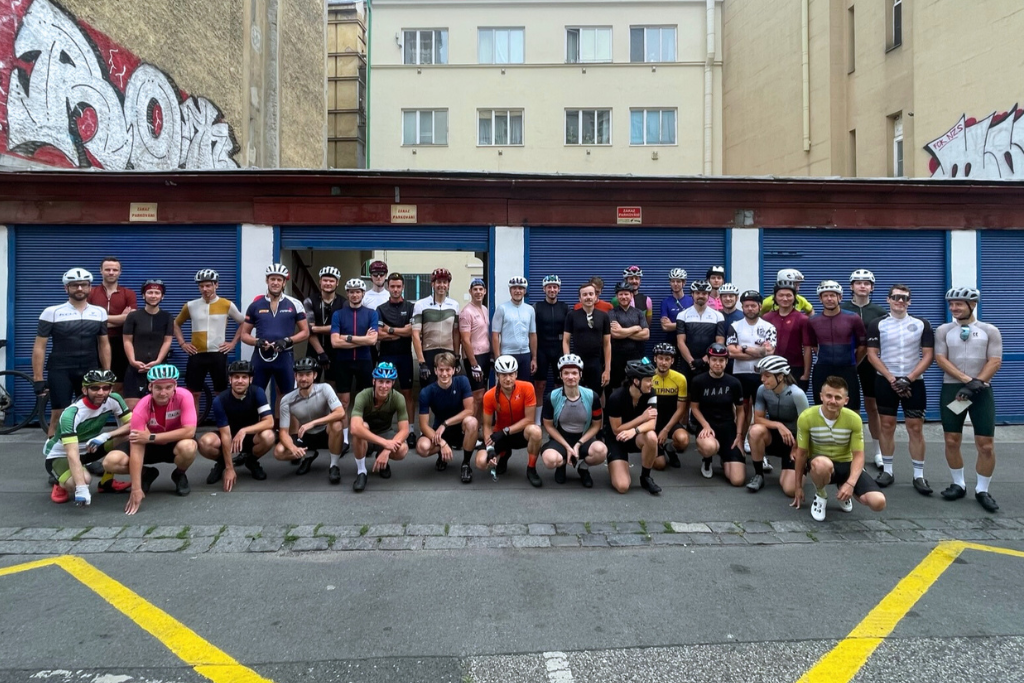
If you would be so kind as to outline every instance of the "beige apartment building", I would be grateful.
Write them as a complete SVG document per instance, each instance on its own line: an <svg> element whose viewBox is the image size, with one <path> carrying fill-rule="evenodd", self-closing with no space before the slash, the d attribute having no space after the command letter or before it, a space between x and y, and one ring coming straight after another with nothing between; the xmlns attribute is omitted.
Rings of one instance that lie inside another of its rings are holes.
<svg viewBox="0 0 1024 683"><path fill-rule="evenodd" d="M724 40L724 173L732 175L788 175L890 177L1024 178L1024 122L1016 105L1024 96L1024 62L1016 42L1024 30L1024 14L1020 0L973 0L965 3L942 0L726 0L723 8Z"/></svg>
<svg viewBox="0 0 1024 683"><path fill-rule="evenodd" d="M364 0L328 0L327 33L327 123L328 127L327 148L327 167L332 168L365 168L366 114L366 16Z"/></svg>
<svg viewBox="0 0 1024 683"><path fill-rule="evenodd" d="M639 175L717 174L723 171L721 0L621 0L616 2L496 0L374 0L370 6L370 43L368 167L382 169L523 171L571 173L631 173Z"/></svg>

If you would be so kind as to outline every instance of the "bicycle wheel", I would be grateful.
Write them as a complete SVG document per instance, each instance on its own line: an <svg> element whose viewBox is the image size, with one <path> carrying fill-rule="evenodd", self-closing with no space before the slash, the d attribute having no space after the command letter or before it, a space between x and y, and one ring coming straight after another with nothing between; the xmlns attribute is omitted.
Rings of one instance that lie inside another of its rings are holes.
<svg viewBox="0 0 1024 683"><path fill-rule="evenodd" d="M0 435L10 434L27 425L35 416L37 401L32 402L32 407L27 410L17 405L16 397L35 396L32 379L24 372L10 371L0 371Z"/></svg>
<svg viewBox="0 0 1024 683"><path fill-rule="evenodd" d="M39 425L44 434L48 435L49 431L49 424L50 412L48 406L48 395L44 395L37 398L37 401L34 412L38 420Z"/></svg>

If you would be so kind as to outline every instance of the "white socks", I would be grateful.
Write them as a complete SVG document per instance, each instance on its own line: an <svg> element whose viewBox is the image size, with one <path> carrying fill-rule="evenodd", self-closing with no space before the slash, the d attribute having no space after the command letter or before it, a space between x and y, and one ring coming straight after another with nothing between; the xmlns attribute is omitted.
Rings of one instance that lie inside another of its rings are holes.
<svg viewBox="0 0 1024 683"><path fill-rule="evenodd" d="M984 476L979 474L977 476L976 493L988 492L991 480L991 476Z"/></svg>
<svg viewBox="0 0 1024 683"><path fill-rule="evenodd" d="M913 475L915 479L924 477L924 460L917 461L919 460L911 460L912 464L914 473Z"/></svg>
<svg viewBox="0 0 1024 683"><path fill-rule="evenodd" d="M893 456L884 456L884 454L882 458L883 462L883 471L891 475L893 474Z"/></svg>
<svg viewBox="0 0 1024 683"><path fill-rule="evenodd" d="M365 457L361 458L356 459L357 470L357 474L366 474L367 472L365 461Z"/></svg>
<svg viewBox="0 0 1024 683"><path fill-rule="evenodd" d="M952 479L952 483L956 484L962 488L966 489L966 486L964 476L964 470L961 466L961 468L957 469L950 468L950 471ZM979 486L980 484L980 476L979 478Z"/></svg>
<svg viewBox="0 0 1024 683"><path fill-rule="evenodd" d="M332 467L338 466L340 462L342 456L339 454L330 453L331 462L330 465Z"/></svg>
<svg viewBox="0 0 1024 683"><path fill-rule="evenodd" d="M345 443L349 443L349 429L344 427L343 432L343 439Z"/></svg>

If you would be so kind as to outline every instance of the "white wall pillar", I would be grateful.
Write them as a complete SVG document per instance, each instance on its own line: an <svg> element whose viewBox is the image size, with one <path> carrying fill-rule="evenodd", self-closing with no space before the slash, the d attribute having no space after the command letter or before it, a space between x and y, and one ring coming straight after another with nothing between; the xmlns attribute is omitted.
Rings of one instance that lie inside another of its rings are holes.
<svg viewBox="0 0 1024 683"><path fill-rule="evenodd" d="M951 272L951 286L956 287L978 287L978 266L977 233L973 230L957 230L950 233L949 255Z"/></svg>
<svg viewBox="0 0 1024 683"><path fill-rule="evenodd" d="M0 264L6 264L6 271L0 278L0 338L7 338L8 315L13 315L13 311L7 309L9 293L9 274L14 272L13 254L9 254L8 245L8 227L0 224ZM7 359L10 346L0 349L0 370L8 369ZM13 350L10 350L12 361L10 366L13 370ZM13 339L8 339L8 344L13 346Z"/></svg>
<svg viewBox="0 0 1024 683"><path fill-rule="evenodd" d="M510 300L507 283L512 276L522 276L526 271L526 259L525 229L521 227L496 226L494 247L495 255L495 264L493 276L493 286L489 296L494 306Z"/></svg>
<svg viewBox="0 0 1024 683"><path fill-rule="evenodd" d="M249 303L259 295L266 293L265 268L274 261L274 226L243 224L241 228L241 270L239 274L241 289L241 301L236 302L243 314ZM247 359L251 357L252 347L241 343L241 356Z"/></svg>
<svg viewBox="0 0 1024 683"><path fill-rule="evenodd" d="M731 262L727 265L731 283L736 285L741 292L750 289L760 291L761 287L760 256L760 239L761 233L759 228L731 228L727 237L730 241Z"/></svg>

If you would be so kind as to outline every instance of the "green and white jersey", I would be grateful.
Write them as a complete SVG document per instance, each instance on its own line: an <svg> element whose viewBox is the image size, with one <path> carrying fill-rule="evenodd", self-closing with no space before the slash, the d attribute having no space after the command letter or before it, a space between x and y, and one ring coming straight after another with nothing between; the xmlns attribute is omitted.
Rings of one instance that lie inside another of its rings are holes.
<svg viewBox="0 0 1024 683"><path fill-rule="evenodd" d="M81 398L62 412L58 426L53 437L49 438L44 446L43 452L47 460L66 457L65 445L71 443L85 443L101 434L112 414L120 426L130 421L131 413L122 397L116 393L111 393L104 403L94 407L85 396Z"/></svg>
<svg viewBox="0 0 1024 683"><path fill-rule="evenodd" d="M825 456L836 462L852 462L852 452L864 450L863 425L859 414L847 408L842 408L837 419L833 421L826 419L822 412L821 406L813 406L803 411L797 421L797 446L807 451L809 459L818 456Z"/></svg>

